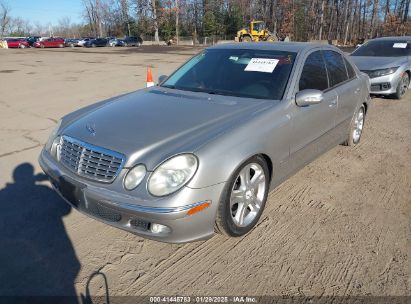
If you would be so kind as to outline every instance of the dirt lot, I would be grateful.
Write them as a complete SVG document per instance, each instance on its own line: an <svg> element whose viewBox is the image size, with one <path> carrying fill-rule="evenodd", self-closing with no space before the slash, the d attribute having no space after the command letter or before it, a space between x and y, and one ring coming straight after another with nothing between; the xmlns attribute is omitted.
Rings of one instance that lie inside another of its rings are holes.
<svg viewBox="0 0 411 304"><path fill-rule="evenodd" d="M169 73L196 51L190 48L144 47L139 49L53 49L0 50L0 295L70 295L74 294L109 295L291 295L324 296L365 295L411 296L411 130L411 91L403 101L373 98L361 144L355 148L337 147L321 157L270 193L266 209L258 226L244 238L228 239L218 235L206 241L182 245L172 245L146 240L95 221L68 207L51 189L36 161L41 149L56 120L66 113L102 99L144 87L146 65L153 65L155 77Z"/></svg>

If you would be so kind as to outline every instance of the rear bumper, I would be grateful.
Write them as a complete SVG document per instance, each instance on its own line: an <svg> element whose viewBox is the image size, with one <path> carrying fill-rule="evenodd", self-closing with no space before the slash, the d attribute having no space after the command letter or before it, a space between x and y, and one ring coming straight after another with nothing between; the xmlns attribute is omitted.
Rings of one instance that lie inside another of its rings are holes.
<svg viewBox="0 0 411 304"><path fill-rule="evenodd" d="M186 187L166 199L170 202L170 207L164 204L164 199L160 204L155 201L150 206L146 201L143 205L139 199L123 193L116 192L107 188L102 184L97 187L67 170L54 160L49 153L43 150L39 158L39 163L43 170L49 177L54 189L59 193L62 198L74 208L90 217L110 225L147 238L163 242L180 243L206 239L213 235L215 219L218 203L225 184L224 183L200 189L194 189ZM209 207L192 215L187 215L187 211L205 202L210 202ZM168 231L158 232L152 232L153 224L158 224L168 227ZM176 200L181 203L176 205Z"/></svg>

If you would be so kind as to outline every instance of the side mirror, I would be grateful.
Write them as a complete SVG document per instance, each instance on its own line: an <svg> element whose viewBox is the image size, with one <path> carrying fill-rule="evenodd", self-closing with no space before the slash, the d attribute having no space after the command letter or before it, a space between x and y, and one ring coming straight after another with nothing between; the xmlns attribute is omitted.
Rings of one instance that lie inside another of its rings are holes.
<svg viewBox="0 0 411 304"><path fill-rule="evenodd" d="M308 106L320 103L322 102L324 98L323 96L323 92L319 90L311 89L307 89L302 91L301 91L296 94L295 103L296 101L297 106L302 107Z"/></svg>
<svg viewBox="0 0 411 304"><path fill-rule="evenodd" d="M158 80L158 84L160 84L165 81L168 77L167 75L163 75L159 76Z"/></svg>

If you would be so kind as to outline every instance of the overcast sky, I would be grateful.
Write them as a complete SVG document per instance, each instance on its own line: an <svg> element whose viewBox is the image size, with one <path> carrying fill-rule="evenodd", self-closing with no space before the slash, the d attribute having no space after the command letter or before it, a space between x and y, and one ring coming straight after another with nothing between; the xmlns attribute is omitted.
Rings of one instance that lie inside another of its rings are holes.
<svg viewBox="0 0 411 304"><path fill-rule="evenodd" d="M79 23L81 20L81 15L82 7L81 0L5 0L9 5L11 9L11 15L14 17L21 17L34 23L37 21L47 25L48 23L57 24L59 19L63 17L70 17L72 23Z"/></svg>

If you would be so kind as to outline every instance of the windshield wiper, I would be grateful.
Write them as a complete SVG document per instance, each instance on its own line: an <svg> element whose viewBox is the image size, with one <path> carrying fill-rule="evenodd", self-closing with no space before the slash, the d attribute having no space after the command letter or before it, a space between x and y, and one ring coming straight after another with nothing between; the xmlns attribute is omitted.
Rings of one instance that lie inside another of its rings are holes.
<svg viewBox="0 0 411 304"><path fill-rule="evenodd" d="M175 86L173 85L161 85L161 87L173 89L175 89Z"/></svg>

